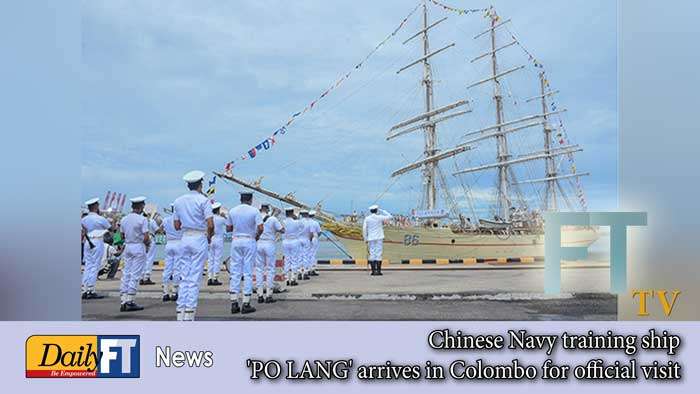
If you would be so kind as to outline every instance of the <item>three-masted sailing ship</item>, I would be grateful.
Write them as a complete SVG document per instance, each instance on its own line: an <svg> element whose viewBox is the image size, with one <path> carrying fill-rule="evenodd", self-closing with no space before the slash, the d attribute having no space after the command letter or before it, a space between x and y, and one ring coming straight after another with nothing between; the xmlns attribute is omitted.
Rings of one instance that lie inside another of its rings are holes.
<svg viewBox="0 0 700 394"><path fill-rule="evenodd" d="M484 31L475 36L475 40L490 40L489 51L473 58L471 62L490 62L490 75L469 85L467 90L489 83L493 88L494 124L466 134L458 145L440 149L437 144L438 123L471 113L468 100L464 99L439 107L434 106L434 84L431 60L436 55L447 52L455 42L431 51L429 33L445 21L447 17L430 22L428 12L428 1L424 0L422 7L422 29L405 40L403 45L421 39L423 56L398 70L397 74L416 66L422 66L422 83L424 90L424 112L393 125L386 136L387 141L413 133L422 132L424 137L423 158L393 172L390 176L395 177L414 171L420 171L422 180L422 206L418 206L410 221L396 221L385 225L384 258L394 262L409 259L455 259L472 258L539 257L544 255L544 243L542 211L562 211L559 201L565 201L568 210L586 209L585 205L577 208L569 201L562 183L589 174L576 172L575 168L569 173L563 173L556 159L565 155L569 157L583 149L577 145L556 146L553 138L557 126L550 119L566 109L552 109L547 100L558 92L550 90L543 72L539 74L538 94L526 102L540 101L541 112L511 120L505 116L501 81L508 75L523 69L524 65L503 69L499 65L499 54L517 42L499 43L495 32L508 24L510 19L502 20L491 6L486 15L489 24ZM459 177L465 174L484 172L495 173L495 203L490 217L477 217L472 220L460 212L454 198L444 182L440 162L459 155L467 155L480 144L495 144L495 162L457 170L452 175ZM349 220L340 219L318 207L297 200L293 194L282 195L262 187L259 182L250 182L227 173L215 172L218 176L292 206L317 210L324 229L333 234L353 259L367 258L367 248L362 238L361 219ZM562 246L587 246L598 240L597 228L587 227L562 228ZM533 132L541 133L543 143L540 150L513 155L508 137L516 133ZM539 210L529 209L527 200L515 196L521 193L519 187L526 184L544 184ZM544 172L539 179L516 180L514 167L535 161L544 162ZM447 200L452 202L447 210L438 206L438 187Z"/></svg>

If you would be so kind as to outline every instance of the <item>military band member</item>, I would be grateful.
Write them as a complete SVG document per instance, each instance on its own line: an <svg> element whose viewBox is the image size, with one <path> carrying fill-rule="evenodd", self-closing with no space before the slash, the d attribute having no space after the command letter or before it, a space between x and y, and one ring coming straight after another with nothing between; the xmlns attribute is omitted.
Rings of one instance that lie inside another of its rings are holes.
<svg viewBox="0 0 700 394"><path fill-rule="evenodd" d="M252 281L253 267L257 252L256 243L263 231L263 223L260 211L251 206L253 197L251 192L240 192L240 199L241 204L230 210L227 225L227 230L232 232L230 271L230 285L231 313L251 313L257 310L249 304L252 293ZM241 276L243 276L243 290L242 307L238 305L241 282Z"/></svg>
<svg viewBox="0 0 700 394"><path fill-rule="evenodd" d="M99 198L93 198L85 202L89 212L81 220L82 233L84 238L83 249L83 255L84 267L82 277L82 299L100 299L104 297L95 292L95 288L97 277L104 251L103 235L111 228L111 223L105 218L100 215L99 206Z"/></svg>
<svg viewBox="0 0 700 394"><path fill-rule="evenodd" d="M368 245L369 255L368 262L370 265L372 271L371 275L383 275L381 271L382 261L383 239L384 239L383 224L386 221L391 219L392 215L386 211L379 209L379 205L373 205L369 207L370 213L364 220L363 225L363 238Z"/></svg>
<svg viewBox="0 0 700 394"><path fill-rule="evenodd" d="M283 225L285 229L283 242L284 262L284 268L287 279L287 285L292 286L297 286L297 271L299 268L299 262L301 259L301 244L299 239L303 230L303 226L297 219L292 208L286 208L285 213L286 217L283 221Z"/></svg>
<svg viewBox="0 0 700 394"><path fill-rule="evenodd" d="M176 230L174 224L174 215L172 214L163 219L163 227L167 241L165 248L165 265L163 273L163 301L177 301L178 297L178 288L180 283L183 259L182 256L182 248L181 244L182 234L182 230ZM171 212L174 211L171 203Z"/></svg>
<svg viewBox="0 0 700 394"><path fill-rule="evenodd" d="M190 171L183 178L187 185L189 192L176 199L174 203L174 229L182 231L181 245L183 254L181 281L178 292L177 307L177 320L184 321L193 321L195 317L200 287L200 281L210 242L214 232L212 206L209 200L202 192L204 173L200 171Z"/></svg>
<svg viewBox="0 0 700 394"><path fill-rule="evenodd" d="M299 220L302 226L301 235L299 238L300 244L300 254L301 258L300 267L300 271L298 274L297 279L310 280L309 273L311 258L312 239L313 239L312 225L310 222L308 210L301 210L300 213L301 217Z"/></svg>
<svg viewBox="0 0 700 394"><path fill-rule="evenodd" d="M124 263L122 274L120 287L121 299L120 312L140 311L144 308L136 304L134 300L136 295L139 281L146 260L147 250L154 247L154 243L149 234L148 221L142 214L146 199L144 196L138 196L130 199L132 207L132 212L125 216L120 223L120 228L124 235L125 246L123 254Z"/></svg>
<svg viewBox="0 0 700 394"><path fill-rule="evenodd" d="M317 253L318 253L321 230L319 222L315 219L317 211L313 210L309 212L310 223L312 224L312 230L314 234L314 237L312 241L311 260L311 266L310 270L309 275L314 276L319 276L316 269L317 263Z"/></svg>
<svg viewBox="0 0 700 394"><path fill-rule="evenodd" d="M220 271L223 254L224 240L224 234L226 231L226 226L227 220L220 213L221 203L216 202L211 205L213 210L214 234L209 248L208 261L208 278L207 286L219 286L223 284L218 279L218 275Z"/></svg>
<svg viewBox="0 0 700 394"><path fill-rule="evenodd" d="M146 257L146 261L143 269L142 278L139 285L152 285L156 283L151 280L151 275L155 259L156 251L155 236L160 227L155 219L154 219L144 212L144 217L146 217L148 221L149 229L149 235L154 244L149 248Z"/></svg>
<svg viewBox="0 0 700 394"><path fill-rule="evenodd" d="M277 233L282 234L286 231L279 220L271 213L269 204L262 204L260 209L263 216L263 231L257 243L256 274L256 283L257 287L258 303L271 303L275 302L272 297L274 284L276 255L276 245Z"/></svg>

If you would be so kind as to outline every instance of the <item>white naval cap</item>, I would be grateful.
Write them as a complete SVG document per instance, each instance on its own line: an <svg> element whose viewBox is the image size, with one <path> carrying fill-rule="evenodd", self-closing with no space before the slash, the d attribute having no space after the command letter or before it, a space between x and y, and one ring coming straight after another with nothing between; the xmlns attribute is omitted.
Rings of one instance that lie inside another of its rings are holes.
<svg viewBox="0 0 700 394"><path fill-rule="evenodd" d="M309 212L310 217L311 216L315 216L317 212L318 211L312 210Z"/></svg>
<svg viewBox="0 0 700 394"><path fill-rule="evenodd" d="M205 175L205 173L201 171L197 170L194 170L187 173L183 176L183 180L187 183L194 183L199 181L203 179Z"/></svg>
<svg viewBox="0 0 700 394"><path fill-rule="evenodd" d="M144 196L139 196L131 198L130 197L130 202L135 203L141 203L146 201L146 197Z"/></svg>
<svg viewBox="0 0 700 394"><path fill-rule="evenodd" d="M223 205L219 202L216 202L212 204L212 209L217 209L221 207Z"/></svg>
<svg viewBox="0 0 700 394"><path fill-rule="evenodd" d="M373 206L372 204L369 208L369 210L375 210L379 209L379 206L375 204Z"/></svg>
<svg viewBox="0 0 700 394"><path fill-rule="evenodd" d="M99 198L97 197L93 198L92 198L84 202L86 203L83 203L87 206L89 206L99 202Z"/></svg>

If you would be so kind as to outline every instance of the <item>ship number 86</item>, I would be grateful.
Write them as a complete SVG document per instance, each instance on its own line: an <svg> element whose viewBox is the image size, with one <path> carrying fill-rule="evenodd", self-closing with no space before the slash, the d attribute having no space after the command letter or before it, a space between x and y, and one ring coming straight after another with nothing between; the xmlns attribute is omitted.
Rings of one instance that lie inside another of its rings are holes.
<svg viewBox="0 0 700 394"><path fill-rule="evenodd" d="M419 235L415 234L406 234L404 237L404 245L407 246L414 246L419 244Z"/></svg>

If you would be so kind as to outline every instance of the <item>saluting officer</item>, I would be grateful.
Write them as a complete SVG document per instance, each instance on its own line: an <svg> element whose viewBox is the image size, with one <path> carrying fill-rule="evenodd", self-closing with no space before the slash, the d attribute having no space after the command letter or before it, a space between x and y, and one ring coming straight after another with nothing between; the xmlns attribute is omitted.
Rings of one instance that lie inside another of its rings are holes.
<svg viewBox="0 0 700 394"><path fill-rule="evenodd" d="M146 257L146 262L144 266L142 278L139 285L152 285L156 283L151 280L151 275L155 259L156 251L155 236L160 226L158 224L154 219L144 212L144 217L146 217L148 221L150 238L153 240L153 245L148 250Z"/></svg>
<svg viewBox="0 0 700 394"><path fill-rule="evenodd" d="M224 240L224 234L226 231L226 224L227 220L220 214L221 203L216 202L212 204L213 214L214 232L209 249L208 260L208 280L207 285L212 286L219 286L223 284L218 279L218 275L220 271L223 252Z"/></svg>
<svg viewBox="0 0 700 394"><path fill-rule="evenodd" d="M263 216L263 231L257 244L256 273L256 279L258 299L258 303L272 303L276 301L272 298L274 283L276 256L276 239L278 233L284 233L285 229L277 218L270 213L270 208L269 204L261 204L261 213Z"/></svg>
<svg viewBox="0 0 700 394"><path fill-rule="evenodd" d="M319 276L316 269L317 263L317 253L318 253L321 230L320 224L318 222L315 218L317 211L313 210L309 212L310 222L312 225L312 232L314 233L314 237L312 241L311 262L311 269L308 275L315 276Z"/></svg>
<svg viewBox="0 0 700 394"><path fill-rule="evenodd" d="M83 244L83 254L84 268L82 276L82 299L100 299L105 297L94 292L99 268L104 252L104 247L103 236L111 227L111 223L99 214L99 198L93 198L84 202L89 212L81 220L82 233L86 240Z"/></svg>
<svg viewBox="0 0 700 394"><path fill-rule="evenodd" d="M253 288L252 281L253 267L257 251L256 243L263 231L263 223L262 216L259 210L251 206L253 197L251 192L240 192L240 199L241 204L230 210L227 225L227 231L232 231L230 274L230 287L231 313L251 313L257 310L249 304ZM239 306L239 295L241 284L241 274L244 281L242 307Z"/></svg>
<svg viewBox="0 0 700 394"><path fill-rule="evenodd" d="M303 226L297 219L294 213L294 208L289 207L285 211L286 218L282 221L285 229L283 242L284 260L284 268L287 278L287 285L292 286L297 286L297 275L301 258L301 244L299 239L303 230Z"/></svg>
<svg viewBox="0 0 700 394"><path fill-rule="evenodd" d="M172 214L163 219L163 226L167 240L165 248L165 265L163 273L163 301L177 301L178 297L178 289L180 282L180 276L182 269L182 248L181 244L182 234L182 230L176 230L174 224L174 215ZM173 206L171 203L171 213L173 210Z"/></svg>
<svg viewBox="0 0 700 394"><path fill-rule="evenodd" d="M187 185L189 192L176 199L174 203L174 226L176 230L182 230L181 244L183 255L182 270L177 302L177 320L184 321L194 321L198 300L200 281L210 242L214 232L212 206L209 200L202 192L202 185L205 173L196 170L187 173L183 178Z"/></svg>
<svg viewBox="0 0 700 394"><path fill-rule="evenodd" d="M138 311L144 308L136 304L134 300L136 294L141 273L146 262L147 249L155 247L154 243L149 234L148 221L142 214L146 199L146 197L141 196L130 199L132 207L132 212L125 216L120 223L120 228L124 235L125 247L123 254L124 262L120 286L121 300L120 312Z"/></svg>
<svg viewBox="0 0 700 394"><path fill-rule="evenodd" d="M383 275L381 271L382 261L383 239L384 239L383 224L386 220L392 219L392 215L386 211L379 209L379 205L373 205L369 207L370 213L364 220L363 225L363 238L368 245L369 255L368 262L370 265L372 271L371 275Z"/></svg>

